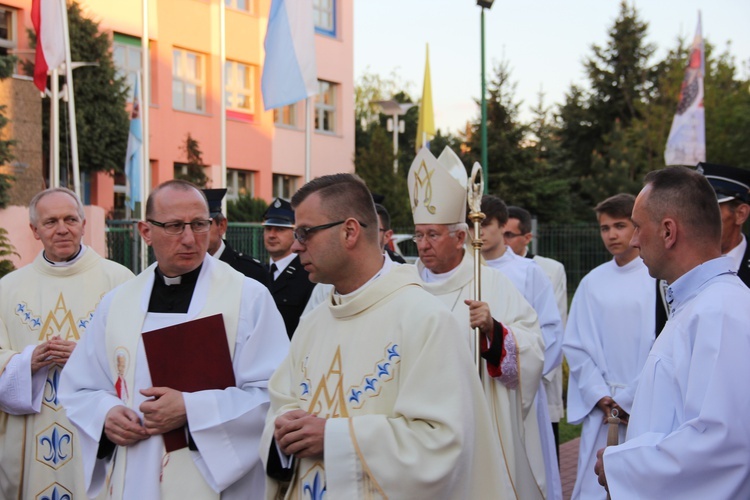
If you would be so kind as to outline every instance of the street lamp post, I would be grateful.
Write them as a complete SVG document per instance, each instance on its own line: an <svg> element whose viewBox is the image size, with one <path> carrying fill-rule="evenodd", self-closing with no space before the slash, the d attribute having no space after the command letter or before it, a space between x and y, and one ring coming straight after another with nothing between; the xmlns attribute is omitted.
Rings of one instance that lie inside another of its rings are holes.
<svg viewBox="0 0 750 500"><path fill-rule="evenodd" d="M489 178L488 173L488 155L487 122L486 88L485 67L485 9L489 9L492 7L494 0L477 0L477 5L481 6L481 124L480 128L481 132L481 158L482 172L484 181L484 194L488 193Z"/></svg>
<svg viewBox="0 0 750 500"><path fill-rule="evenodd" d="M374 101L374 104L378 105L382 109L382 113L390 116L388 130L393 132L394 173L398 173L398 135L400 131L402 134L405 130L405 123L403 120L399 123L399 116L405 115L407 111L415 105L412 103L400 103L392 99L393 100L379 101Z"/></svg>

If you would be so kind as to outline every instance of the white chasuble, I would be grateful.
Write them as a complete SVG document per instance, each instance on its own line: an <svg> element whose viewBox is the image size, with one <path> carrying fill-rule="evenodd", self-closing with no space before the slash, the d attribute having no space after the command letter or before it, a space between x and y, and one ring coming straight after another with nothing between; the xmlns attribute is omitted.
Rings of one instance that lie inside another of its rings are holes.
<svg viewBox="0 0 750 500"><path fill-rule="evenodd" d="M523 499L544 498L546 490L545 468L537 416L535 399L542 375L544 360L544 342L539 326L536 313L508 278L498 271L483 265L481 271L481 301L488 303L493 318L501 323L510 331L517 346L518 389L511 389L499 380L487 375L485 368L483 381L485 394L489 404L495 431L499 436L518 498ZM422 283L426 290L433 294L451 310L461 327L453 333L468 346L473 345L473 331L470 327L469 309L463 300L472 298L474 258L467 250L462 261L448 279L432 283ZM421 275L425 266L417 260L417 267Z"/></svg>
<svg viewBox="0 0 750 500"><path fill-rule="evenodd" d="M61 366L55 365L41 369L32 377L30 372L31 354L35 346L56 336L76 343L88 328L97 305L105 293L134 276L128 269L114 262L103 259L90 248L85 248L76 262L66 266L55 267L44 259L41 252L32 263L5 276L0 282L0 377L4 381L0 404L3 410L0 414L0 497L6 499L63 498L66 494L71 498L86 498L77 432L67 418L58 397Z"/></svg>
<svg viewBox="0 0 750 500"><path fill-rule="evenodd" d="M583 422L578 461L577 477L572 499L606 499L606 491L598 483L597 476L593 473L597 451L606 445L607 424L603 422L605 414L595 406L603 396L610 396L626 411L630 412L639 376L654 341L656 286L641 258L637 258L623 266L618 266L614 259L599 266L587 274L580 283L573 299L563 345L570 369L568 388L568 421L575 424ZM620 425L620 442L624 441L626 426Z"/></svg>
<svg viewBox="0 0 750 500"><path fill-rule="evenodd" d="M247 498L261 495L264 485L263 470L258 459L257 446L268 405L267 380L286 354L288 342L282 320L267 289L233 270L227 265L211 257L205 257L187 314L160 314L147 312L155 274L153 265L127 285L106 296L99 308L89 334L81 344L80 358L71 358L61 383L61 397L72 422L80 429L88 492L93 495L104 489L113 499L167 499L188 498L201 500ZM118 447L112 457L97 459L97 452L107 412L115 406L125 404L143 419L139 408L145 399L139 391L152 385L140 332L221 313L224 320L237 387L183 394L190 434L199 451L185 449L165 454L162 436L153 436L128 447ZM128 360L123 367L119 360L124 352ZM117 388L126 386L129 399L125 401L125 393Z"/></svg>
<svg viewBox="0 0 750 500"><path fill-rule="evenodd" d="M336 304L321 305L307 315L295 333L289 355L270 381L271 405L260 449L264 461L272 444L275 418L288 411L301 409L326 419L323 457L296 460L292 482L284 484L268 477L267 498L320 499L332 500L430 498L515 498L467 344L454 333L458 326L446 308L417 285L418 278L412 266L394 266L389 271Z"/></svg>

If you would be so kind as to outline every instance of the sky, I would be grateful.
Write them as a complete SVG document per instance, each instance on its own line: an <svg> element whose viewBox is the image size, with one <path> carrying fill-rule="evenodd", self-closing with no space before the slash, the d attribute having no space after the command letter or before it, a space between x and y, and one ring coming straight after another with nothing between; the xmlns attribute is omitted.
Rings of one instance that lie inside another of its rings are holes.
<svg viewBox="0 0 750 500"><path fill-rule="evenodd" d="M425 46L429 43L432 88L436 128L454 133L479 115L479 107L474 103L481 93L481 62L480 9L474 0L355 0L354 5L354 60L355 82L366 72L386 77L396 76L416 102L421 97L425 60ZM608 39L607 32L619 14L621 0L495 0L493 7L485 12L485 43L487 80L493 75L492 67L504 59L510 65L512 81L517 83L516 100L522 100L521 119L530 119L529 108L537 104L539 91L545 92L545 105L561 104L571 84L586 85L583 61L593 54L591 44L605 45ZM729 40L741 76L747 78L750 72L750 0L640 0L634 2L640 19L648 23L647 41L658 46L654 58L660 58L677 45L678 36L691 42L696 30L699 9L702 15L703 37L723 52Z"/></svg>

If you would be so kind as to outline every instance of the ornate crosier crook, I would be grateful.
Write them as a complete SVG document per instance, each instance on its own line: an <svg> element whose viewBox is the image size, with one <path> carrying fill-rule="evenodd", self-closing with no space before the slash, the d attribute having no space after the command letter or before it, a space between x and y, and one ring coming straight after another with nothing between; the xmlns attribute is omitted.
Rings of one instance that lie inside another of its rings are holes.
<svg viewBox="0 0 750 500"><path fill-rule="evenodd" d="M481 250L482 246L481 233L481 223L486 218L485 214L481 212L481 201L484 190L484 184L482 176L482 169L479 163L474 163L467 188L467 201L469 209L468 219L473 223L474 230L472 242L474 261L474 284L472 300L481 301ZM483 372L481 364L481 333L479 327L474 327L474 354L475 362L479 373L480 381L483 377Z"/></svg>

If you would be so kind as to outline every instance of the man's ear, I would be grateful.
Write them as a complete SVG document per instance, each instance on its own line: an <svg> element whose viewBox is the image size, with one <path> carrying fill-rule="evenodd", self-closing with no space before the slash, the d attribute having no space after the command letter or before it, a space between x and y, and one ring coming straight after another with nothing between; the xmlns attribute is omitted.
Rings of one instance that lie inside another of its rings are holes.
<svg viewBox="0 0 750 500"><path fill-rule="evenodd" d="M41 238L38 233L36 228L34 225L30 223L29 226L32 232L35 239L37 240L41 240Z"/></svg>
<svg viewBox="0 0 750 500"><path fill-rule="evenodd" d="M742 203L734 210L735 222L736 224L742 226L747 220L750 215L750 205Z"/></svg>
<svg viewBox="0 0 750 500"><path fill-rule="evenodd" d="M151 244L151 234L150 236L151 229L150 225L144 221L138 221L138 229L139 233L146 243L150 246Z"/></svg>
<svg viewBox="0 0 750 500"><path fill-rule="evenodd" d="M666 218L661 221L662 233L662 237L664 242L664 246L667 250L671 248L676 244L678 235L678 226L675 220L671 218Z"/></svg>

